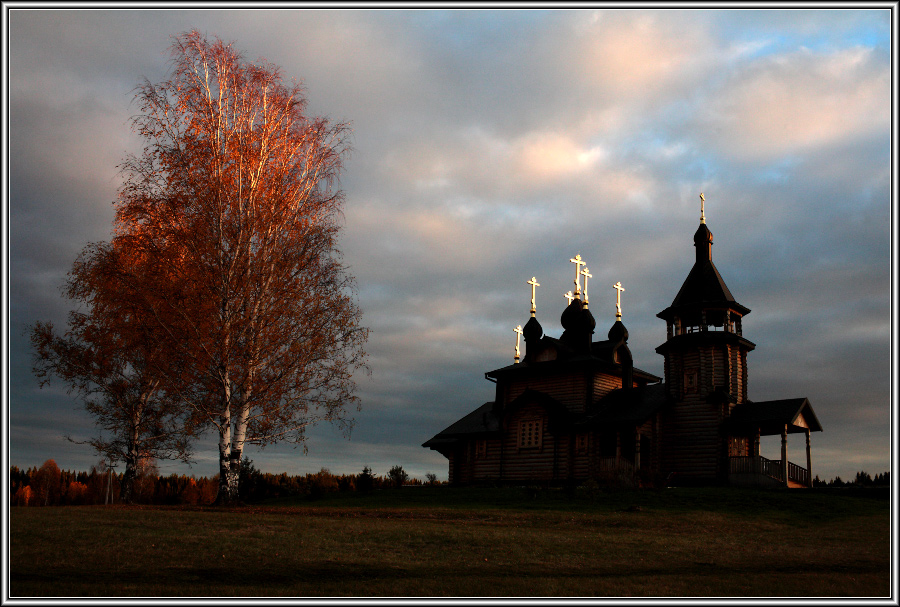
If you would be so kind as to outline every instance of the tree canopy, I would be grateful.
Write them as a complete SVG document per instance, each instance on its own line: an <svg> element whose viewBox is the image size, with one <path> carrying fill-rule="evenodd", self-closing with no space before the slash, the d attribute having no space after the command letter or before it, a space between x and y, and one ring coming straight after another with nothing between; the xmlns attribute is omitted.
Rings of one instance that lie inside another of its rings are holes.
<svg viewBox="0 0 900 607"><path fill-rule="evenodd" d="M137 274L130 257L109 243L88 245L73 265L63 292L79 308L69 313L66 333L58 334L51 322L38 322L29 330L34 353L33 371L43 387L55 376L65 383L69 392L78 396L101 430L100 435L79 442L89 444L110 463L125 462L121 493L124 502L131 501L138 465L142 459L178 459L186 462L190 460L191 417L167 387L166 380L175 378L178 374L162 372L164 368L180 368L165 349L166 341L157 324L134 299L130 290L119 278L124 274Z"/></svg>
<svg viewBox="0 0 900 607"><path fill-rule="evenodd" d="M344 196L337 183L349 146L349 125L306 115L306 99L299 83L284 83L279 68L264 61L249 62L229 44L192 31L173 37L171 78L156 84L145 80L136 90L138 110L132 126L144 141L143 153L127 157L121 166L124 181L117 200L114 238L103 250L115 261L106 266L117 293L128 292L127 300L158 351L147 362L167 398L178 402L189 415L189 429L212 428L219 434L220 501L237 499L241 456L247 443L263 446L282 440L302 444L309 425L326 420L349 432L352 422L349 412L360 405L353 374L367 369L365 347L367 336L356 299L355 281L343 263L338 247Z"/></svg>

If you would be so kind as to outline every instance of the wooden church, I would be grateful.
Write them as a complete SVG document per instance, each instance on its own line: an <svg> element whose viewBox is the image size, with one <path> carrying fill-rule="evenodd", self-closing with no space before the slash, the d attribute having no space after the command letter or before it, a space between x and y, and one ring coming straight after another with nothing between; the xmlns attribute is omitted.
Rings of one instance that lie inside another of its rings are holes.
<svg viewBox="0 0 900 607"><path fill-rule="evenodd" d="M747 355L756 346L742 335L742 318L751 311L736 301L712 261L713 235L705 223L702 193L700 225L694 235L696 261L670 306L656 315L666 322L666 341L655 349L664 357L664 379L633 367L627 331L621 319L621 284L617 283L617 315L604 340L594 341L596 323L588 305L587 282L590 275L579 254L570 260L575 266L575 291L566 294L570 302L561 315L563 334L557 339L544 334L535 312L535 277L528 282L532 289L531 316L524 327L515 328L525 340L525 355L521 359L518 338L514 364L487 372L484 377L495 384L495 397L423 443L449 459L449 481L454 484L575 484L589 479L638 486L717 484L812 486L810 433L822 430L806 397L757 402L749 400ZM760 436L781 435L781 460L770 460L760 455ZM788 461L788 434L805 436L805 457L796 464Z"/></svg>

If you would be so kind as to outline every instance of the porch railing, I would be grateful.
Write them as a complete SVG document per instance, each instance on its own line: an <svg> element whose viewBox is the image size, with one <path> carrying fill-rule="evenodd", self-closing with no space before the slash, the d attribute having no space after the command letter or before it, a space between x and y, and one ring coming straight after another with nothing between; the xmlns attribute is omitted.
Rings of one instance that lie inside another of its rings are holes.
<svg viewBox="0 0 900 607"><path fill-rule="evenodd" d="M788 478L789 480L800 484L804 486L809 486L809 470L791 462L788 462Z"/></svg>
<svg viewBox="0 0 900 607"><path fill-rule="evenodd" d="M618 458L612 457L602 457L597 460L596 471L602 473L612 473L621 472L627 474L634 474L634 463L623 457Z"/></svg>
<svg viewBox="0 0 900 607"><path fill-rule="evenodd" d="M758 474L766 476L783 483L784 481L782 464L781 460L770 460L761 456L739 456L730 458L730 474ZM788 466L788 480L804 486L809 486L809 470L789 461Z"/></svg>

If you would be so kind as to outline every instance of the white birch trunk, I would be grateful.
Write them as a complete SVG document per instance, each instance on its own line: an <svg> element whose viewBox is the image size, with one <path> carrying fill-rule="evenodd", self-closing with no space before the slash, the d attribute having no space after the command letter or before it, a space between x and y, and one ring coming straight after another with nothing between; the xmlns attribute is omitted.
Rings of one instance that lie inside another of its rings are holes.
<svg viewBox="0 0 900 607"><path fill-rule="evenodd" d="M249 416L249 407L246 401L245 396L242 392L234 421L234 428L230 453L230 465L232 477L230 480L229 489L231 493L232 500L235 501L239 499L239 482L241 465L243 454L243 448L247 434L247 428Z"/></svg>
<svg viewBox="0 0 900 607"><path fill-rule="evenodd" d="M229 380L225 379L224 383L223 404L223 411L219 428L219 488L216 503L228 503L237 499L237 472L233 470L231 458L232 427L231 414L231 388Z"/></svg>

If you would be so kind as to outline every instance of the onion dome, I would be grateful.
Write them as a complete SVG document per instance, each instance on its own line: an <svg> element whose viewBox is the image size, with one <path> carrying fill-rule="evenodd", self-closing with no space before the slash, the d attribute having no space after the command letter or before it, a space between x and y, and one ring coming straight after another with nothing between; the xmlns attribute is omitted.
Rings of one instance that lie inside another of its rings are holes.
<svg viewBox="0 0 900 607"><path fill-rule="evenodd" d="M596 327L596 323L595 319L589 309L587 302L585 302L582 308L581 313L581 326L589 330L590 334L593 334L594 330Z"/></svg>
<svg viewBox="0 0 900 607"><path fill-rule="evenodd" d="M561 321L564 331L559 339L577 351L590 352L592 335L596 324L593 316L579 297L576 297L563 312L561 316Z"/></svg>
<svg viewBox="0 0 900 607"><path fill-rule="evenodd" d="M529 343L536 344L543 336L543 332L542 327L535 317L532 316L523 328L523 336L526 340L526 344Z"/></svg>
<svg viewBox="0 0 900 607"><path fill-rule="evenodd" d="M618 343L627 342L629 335L627 329L620 319L617 319L608 332L608 339L613 343Z"/></svg>
<svg viewBox="0 0 900 607"><path fill-rule="evenodd" d="M582 316L583 303L577 295L565 309L562 314L560 320L564 331L569 331L570 329L574 329L580 325L580 320Z"/></svg>
<svg viewBox="0 0 900 607"><path fill-rule="evenodd" d="M696 259L697 263L703 263L707 261L711 261L711 247L713 243L713 235L705 223L701 223L695 233L693 238L696 249Z"/></svg>

